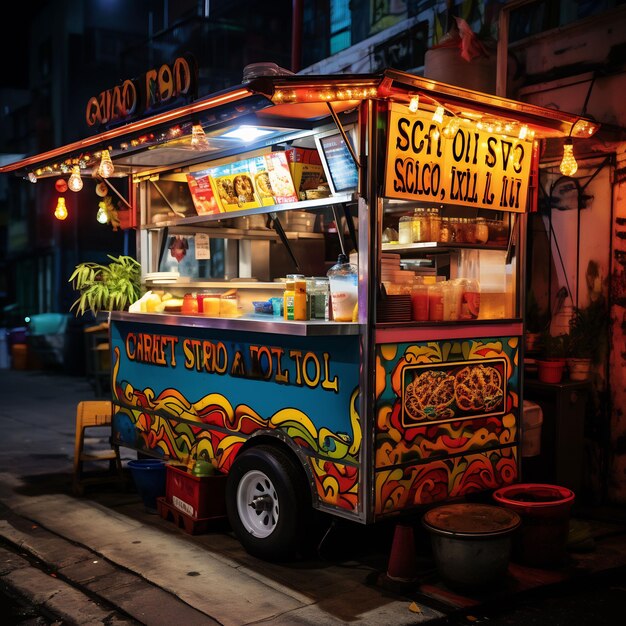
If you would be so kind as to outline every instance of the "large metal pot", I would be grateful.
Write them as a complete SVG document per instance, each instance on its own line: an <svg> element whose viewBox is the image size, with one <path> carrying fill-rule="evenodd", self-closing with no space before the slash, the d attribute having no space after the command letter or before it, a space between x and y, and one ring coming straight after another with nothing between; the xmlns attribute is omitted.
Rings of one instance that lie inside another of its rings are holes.
<svg viewBox="0 0 626 626"><path fill-rule="evenodd" d="M434 560L439 574L444 581L451 586L476 587L502 580L507 571L511 550L511 536L521 523L520 517L512 511L496 506L476 504L452 504L435 508L426 513L423 518L423 524L430 534Z"/></svg>

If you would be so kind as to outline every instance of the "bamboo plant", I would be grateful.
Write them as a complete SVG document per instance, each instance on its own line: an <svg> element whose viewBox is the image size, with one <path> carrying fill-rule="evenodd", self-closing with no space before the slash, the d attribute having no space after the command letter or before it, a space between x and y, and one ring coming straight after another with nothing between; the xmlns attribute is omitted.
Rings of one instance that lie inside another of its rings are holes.
<svg viewBox="0 0 626 626"><path fill-rule="evenodd" d="M70 307L70 311L75 310L76 316L84 315L87 311L91 311L95 317L100 311L123 310L141 297L141 266L134 258L122 255L118 257L107 255L111 262L107 264L88 262L78 264L71 275L69 281L75 290L79 292L79 296Z"/></svg>

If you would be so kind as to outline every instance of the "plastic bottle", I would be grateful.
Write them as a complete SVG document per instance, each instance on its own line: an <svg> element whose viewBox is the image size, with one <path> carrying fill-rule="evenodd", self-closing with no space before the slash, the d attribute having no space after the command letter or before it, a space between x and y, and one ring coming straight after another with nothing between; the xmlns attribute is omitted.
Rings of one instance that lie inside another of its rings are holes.
<svg viewBox="0 0 626 626"><path fill-rule="evenodd" d="M466 251L462 259L462 269L463 277L461 280L461 304L460 319L465 320L472 320L478 318L480 311L480 284L478 279L479 273L477 254L470 254L477 251Z"/></svg>
<svg viewBox="0 0 626 626"><path fill-rule="evenodd" d="M353 318L353 313L357 304L358 298L358 272L357 267L349 262L348 256L344 254L340 254L338 258L338 262L328 271L327 275L329 279L333 317L334 320L340 322L351 322Z"/></svg>
<svg viewBox="0 0 626 626"><path fill-rule="evenodd" d="M304 275L299 274L293 275L294 279L293 317L294 320L307 320L307 297L306 280Z"/></svg>

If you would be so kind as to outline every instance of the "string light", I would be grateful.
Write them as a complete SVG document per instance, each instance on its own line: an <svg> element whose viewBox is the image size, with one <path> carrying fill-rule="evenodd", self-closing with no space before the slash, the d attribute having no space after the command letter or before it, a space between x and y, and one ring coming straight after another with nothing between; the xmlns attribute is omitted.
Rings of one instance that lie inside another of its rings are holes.
<svg viewBox="0 0 626 626"><path fill-rule="evenodd" d="M524 125L522 125L519 130L518 138L521 140L527 139L526 138L528 134L528 126Z"/></svg>
<svg viewBox="0 0 626 626"><path fill-rule="evenodd" d="M573 143L571 137L569 137L564 141L563 152L563 157L560 166L561 173L566 176L573 176L579 168L573 153Z"/></svg>
<svg viewBox="0 0 626 626"><path fill-rule="evenodd" d="M36 174L33 172L29 172L28 175L28 180L32 183L36 183L38 179L37 178Z"/></svg>
<svg viewBox="0 0 626 626"><path fill-rule="evenodd" d="M415 113L418 111L419 107L419 97L420 96L416 95L411 98L411 99L408 107L410 112Z"/></svg>
<svg viewBox="0 0 626 626"><path fill-rule="evenodd" d="M209 145L208 140L202 125L197 123L192 126L191 142L191 146L196 150L209 150Z"/></svg>
<svg viewBox="0 0 626 626"><path fill-rule="evenodd" d="M80 167L77 165L72 168L72 173L68 181L67 185L71 191L76 192L80 191L83 187L83 183L82 179L80 175Z"/></svg>
<svg viewBox="0 0 626 626"><path fill-rule="evenodd" d="M62 221L66 219L68 215L64 197L60 196L58 199L57 205L55 210L54 215L57 219Z"/></svg>
<svg viewBox="0 0 626 626"><path fill-rule="evenodd" d="M111 159L109 151L110 150L104 149L101 154L101 161L98 170L98 174L103 178L107 178L111 176L114 172L114 166Z"/></svg>
<svg viewBox="0 0 626 626"><path fill-rule="evenodd" d="M435 110L432 117L432 120L438 123L443 123L444 111L444 107L440 105L438 105Z"/></svg>
<svg viewBox="0 0 626 626"><path fill-rule="evenodd" d="M105 208L105 204L104 202L100 202L98 206L99 206L96 218L99 223L102 224L106 224L108 221L108 216L107 212Z"/></svg>

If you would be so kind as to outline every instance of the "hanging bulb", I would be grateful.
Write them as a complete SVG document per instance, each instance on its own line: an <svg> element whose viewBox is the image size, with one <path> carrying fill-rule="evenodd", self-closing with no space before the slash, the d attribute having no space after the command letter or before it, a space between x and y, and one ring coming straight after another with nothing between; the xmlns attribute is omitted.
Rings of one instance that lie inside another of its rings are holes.
<svg viewBox="0 0 626 626"><path fill-rule="evenodd" d="M57 205L55 210L54 215L57 219L62 221L66 219L68 215L67 209L65 203L65 197L59 197Z"/></svg>
<svg viewBox="0 0 626 626"><path fill-rule="evenodd" d="M417 113L419 106L419 96L416 95L411 98L408 109L413 113Z"/></svg>
<svg viewBox="0 0 626 626"><path fill-rule="evenodd" d="M33 172L29 172L28 175L28 180L32 183L36 183L37 181L37 177L35 173Z"/></svg>
<svg viewBox="0 0 626 626"><path fill-rule="evenodd" d="M106 224L108 221L108 215L105 208L104 202L100 202L98 206L99 206L96 218L99 223L102 224Z"/></svg>
<svg viewBox="0 0 626 626"><path fill-rule="evenodd" d="M560 166L561 173L566 176L573 176L576 172L578 168L578 165L573 154L573 146L572 139L568 137L565 141L563 148L563 157Z"/></svg>
<svg viewBox="0 0 626 626"><path fill-rule="evenodd" d="M107 178L111 176L114 172L114 167L108 150L102 150L101 157L101 161L98 170L98 174L103 178Z"/></svg>
<svg viewBox="0 0 626 626"><path fill-rule="evenodd" d="M73 167L71 176L68 180L67 185L72 192L79 192L83 187L83 183L82 179L80 175L80 167L77 165Z"/></svg>
<svg viewBox="0 0 626 626"><path fill-rule="evenodd" d="M438 123L442 123L443 121L444 114L444 110L443 106L439 105L436 108L435 112L433 114L432 120Z"/></svg>
<svg viewBox="0 0 626 626"><path fill-rule="evenodd" d="M192 127L191 142L191 146L196 150L209 150L209 144L206 135L202 126L196 123Z"/></svg>
<svg viewBox="0 0 626 626"><path fill-rule="evenodd" d="M518 137L521 141L522 140L526 139L529 130L527 125L522 125L519 130L519 134Z"/></svg>

